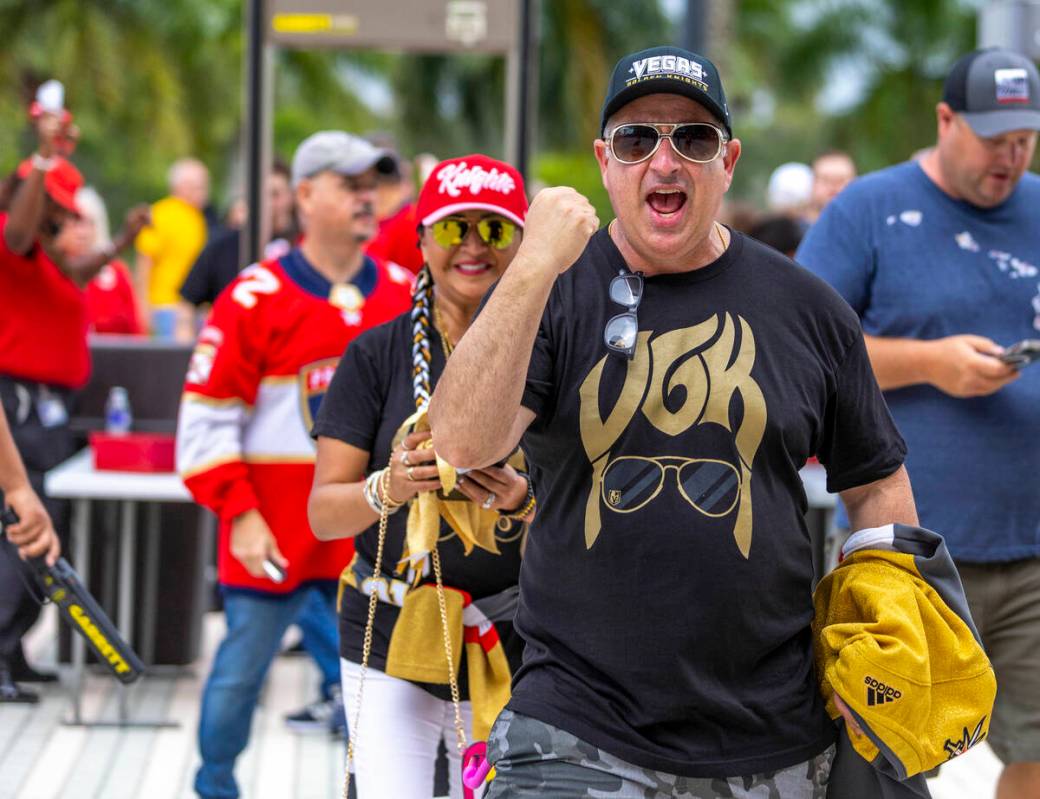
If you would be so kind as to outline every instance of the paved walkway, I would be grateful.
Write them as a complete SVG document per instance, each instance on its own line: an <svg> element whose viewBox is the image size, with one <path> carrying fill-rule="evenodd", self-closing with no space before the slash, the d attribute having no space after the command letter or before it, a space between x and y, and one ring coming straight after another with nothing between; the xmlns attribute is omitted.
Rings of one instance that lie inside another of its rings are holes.
<svg viewBox="0 0 1040 799"><path fill-rule="evenodd" d="M205 621L202 657L192 667L173 677L150 676L130 690L131 717L167 718L181 723L176 729L69 728L60 722L68 714L68 699L62 688L49 688L38 706L0 706L0 799L192 799L191 780L198 763L195 738L201 684L223 630L223 616L211 613ZM272 668L253 727L251 743L238 765L237 774L245 799L336 799L340 796L345 744L322 735L299 735L287 731L281 717L315 697L317 674L306 657L279 657ZM931 785L934 799L992 799L1000 765L984 744L950 764ZM99 673L89 677L84 695L84 717L116 719L117 683ZM42 623L33 631L28 649L36 664L54 663L56 617L50 607Z"/></svg>

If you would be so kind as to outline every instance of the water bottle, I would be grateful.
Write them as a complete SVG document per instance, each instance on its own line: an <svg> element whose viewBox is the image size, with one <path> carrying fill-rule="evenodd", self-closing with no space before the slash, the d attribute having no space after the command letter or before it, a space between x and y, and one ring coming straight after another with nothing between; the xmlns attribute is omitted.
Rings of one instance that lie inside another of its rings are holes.
<svg viewBox="0 0 1040 799"><path fill-rule="evenodd" d="M125 435L130 431L132 424L132 415L127 390L121 386L112 386L109 392L105 408L105 432L111 435Z"/></svg>

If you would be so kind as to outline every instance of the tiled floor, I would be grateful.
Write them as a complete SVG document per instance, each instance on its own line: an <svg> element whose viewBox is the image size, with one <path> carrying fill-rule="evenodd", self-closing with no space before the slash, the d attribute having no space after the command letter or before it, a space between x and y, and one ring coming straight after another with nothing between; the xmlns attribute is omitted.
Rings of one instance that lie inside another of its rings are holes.
<svg viewBox="0 0 1040 799"><path fill-rule="evenodd" d="M180 723L179 727L161 730L69 727L60 723L68 712L68 698L61 688L51 688L37 707L0 706L0 799L192 799L191 780L196 768L195 730L201 684L223 629L222 615L212 614L206 619L202 657L190 669L172 677L149 677L131 689L131 717L166 718ZM282 722L283 715L313 699L317 673L305 657L280 657L273 667L253 727L251 743L236 769L244 799L335 799L340 796L345 745L321 735L300 735L289 732ZM984 744L943 769L941 776L930 783L934 799L992 799L1000 765ZM84 717L114 719L117 711L117 691L113 680L99 674L89 676L84 698ZM54 662L54 617L51 610L29 639L30 652L37 663Z"/></svg>
<svg viewBox="0 0 1040 799"><path fill-rule="evenodd" d="M130 689L131 718L160 718L180 722L172 729L71 728L60 723L68 715L69 701L63 689L51 688L37 707L0 706L0 799L191 799L191 781L198 764L195 735L202 682L224 627L221 614L211 614L206 620L203 653L199 661L175 675L148 677ZM317 671L306 657L281 657L272 668L254 722L250 745L235 770L245 799L335 799L341 795L344 743L322 735L305 735L289 732L282 720L284 714L298 709L316 696ZM117 683L100 673L89 676L84 696L84 718L116 719L117 710ZM53 616L35 629L29 646L37 662L53 661Z"/></svg>

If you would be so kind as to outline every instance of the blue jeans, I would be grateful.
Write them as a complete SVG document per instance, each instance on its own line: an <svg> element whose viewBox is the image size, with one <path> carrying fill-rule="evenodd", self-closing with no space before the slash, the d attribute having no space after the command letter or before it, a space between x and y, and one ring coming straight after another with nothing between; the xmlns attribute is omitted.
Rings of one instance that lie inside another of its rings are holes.
<svg viewBox="0 0 1040 799"><path fill-rule="evenodd" d="M328 617L328 609L331 601L334 610L332 634L332 643L338 659L338 616L335 612L335 603L336 589L327 589L320 587L308 591L305 602L292 623L301 631L300 643L306 653L314 659L322 673L321 695L323 699L329 700L333 686L340 688L340 675L338 664L334 672L330 672L329 648L330 632Z"/></svg>
<svg viewBox="0 0 1040 799"><path fill-rule="evenodd" d="M223 599L228 631L218 650L204 690L199 725L199 745L202 763L195 779L195 791L205 799L237 799L239 792L233 772L236 759L248 743L252 718L263 682L271 663L278 652L284 631L303 613L307 615L308 650L322 671L322 694L327 697L329 687L339 683L338 633L335 606L335 584L306 587L285 595L264 595L243 591L227 591ZM322 606L325 610L325 624L320 623L322 614L315 611Z"/></svg>

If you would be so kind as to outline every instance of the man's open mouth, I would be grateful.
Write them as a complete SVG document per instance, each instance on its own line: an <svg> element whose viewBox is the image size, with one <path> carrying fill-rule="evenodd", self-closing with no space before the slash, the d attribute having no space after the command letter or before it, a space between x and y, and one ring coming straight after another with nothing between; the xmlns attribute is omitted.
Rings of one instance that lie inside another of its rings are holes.
<svg viewBox="0 0 1040 799"><path fill-rule="evenodd" d="M646 201L655 212L662 215L668 215L676 213L683 208L687 199L686 193L680 189L676 188L674 189L660 189L650 192L647 196Z"/></svg>

